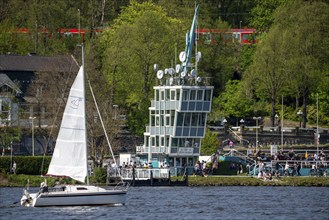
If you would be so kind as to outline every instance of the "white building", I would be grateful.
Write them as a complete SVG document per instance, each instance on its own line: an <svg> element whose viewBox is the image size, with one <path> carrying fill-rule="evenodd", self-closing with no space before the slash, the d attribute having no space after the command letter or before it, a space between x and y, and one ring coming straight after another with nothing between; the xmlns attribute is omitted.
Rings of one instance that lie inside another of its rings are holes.
<svg viewBox="0 0 329 220"><path fill-rule="evenodd" d="M205 136L207 115L211 110L213 88L207 79L198 76L197 65L201 57L201 53L197 51L197 47L192 52L192 46L197 42L195 33L197 22L198 8L197 6L194 16L191 28L186 37L186 46L185 51L181 52L179 56L181 63L176 65L176 68L167 68L163 70L158 70L158 66L155 64L154 68L157 72L158 84L160 85L154 87L154 97L149 108L149 123L144 134L144 145L136 147L136 155L140 158L140 162L145 164L151 162L154 168L161 167L161 165L169 165L171 167L193 167L200 154L202 138ZM195 53L195 58L191 58L193 53ZM194 64L190 61L195 60Z"/></svg>

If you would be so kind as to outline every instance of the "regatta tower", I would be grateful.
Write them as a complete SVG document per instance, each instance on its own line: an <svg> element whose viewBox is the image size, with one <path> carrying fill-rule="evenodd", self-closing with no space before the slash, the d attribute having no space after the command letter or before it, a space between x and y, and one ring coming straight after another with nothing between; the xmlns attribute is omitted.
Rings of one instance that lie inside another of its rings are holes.
<svg viewBox="0 0 329 220"><path fill-rule="evenodd" d="M157 64L153 65L156 72L158 85L154 87L154 97L149 108L149 122L144 133L144 145L136 147L136 156L142 164L152 163L153 168L169 167L192 167L195 163L200 155L201 143L205 135L207 115L211 110L213 88L207 78L198 76L197 65L201 57L201 53L197 51L196 38L195 34L197 23L198 7L197 5L190 31L186 35L186 46L185 51L181 52L179 56L181 64L177 64L175 68L167 68L163 70L159 70ZM192 57L192 47L195 43L195 56Z"/></svg>

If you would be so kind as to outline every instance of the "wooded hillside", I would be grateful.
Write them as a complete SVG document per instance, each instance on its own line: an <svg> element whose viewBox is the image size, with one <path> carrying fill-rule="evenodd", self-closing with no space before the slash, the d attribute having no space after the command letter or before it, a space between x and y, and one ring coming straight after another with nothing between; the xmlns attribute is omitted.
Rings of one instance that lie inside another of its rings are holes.
<svg viewBox="0 0 329 220"><path fill-rule="evenodd" d="M206 44L200 41L197 49L202 52L202 60L198 66L200 75L210 77L215 87L212 111L208 118L208 123L219 124L224 117L234 125L243 118L246 122L254 116L271 117L272 126L276 126L275 115L284 115L285 119L299 121L298 111L302 110L302 126L306 127L310 124L316 124L317 108L320 126L329 127L329 0L218 0L210 1L198 0L200 6L198 28L225 30L232 28L257 28L257 41L247 45L236 42L227 43L219 39L213 44ZM84 41L86 48L86 69L95 88L95 94L103 99L107 99L107 104L119 106L122 113L128 116L127 124L132 133L142 136L148 119L148 108L153 97L153 89L156 77L153 68L154 63L164 66L173 66L177 61L178 55L185 47L185 33L189 29L194 11L195 1L189 0L176 1L166 0L143 1L113 0L84 0L76 1L56 0L3 0L0 7L0 54L20 54L35 53L41 55L73 54L79 61L81 54L75 45ZM76 28L81 34L67 36L58 29Z"/></svg>

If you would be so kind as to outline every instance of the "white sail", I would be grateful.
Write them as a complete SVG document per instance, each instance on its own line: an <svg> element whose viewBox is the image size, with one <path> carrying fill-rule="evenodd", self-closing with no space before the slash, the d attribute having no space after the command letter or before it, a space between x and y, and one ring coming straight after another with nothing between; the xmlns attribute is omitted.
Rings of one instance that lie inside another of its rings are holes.
<svg viewBox="0 0 329 220"><path fill-rule="evenodd" d="M66 176L81 182L85 182L86 176L88 176L87 153L86 110L85 95L84 65L82 65L71 88L64 112L52 159L50 163L47 175L54 176ZM26 188L20 201L21 205L37 207L50 206L105 205L114 204L125 204L127 191L129 185L116 186L111 189L106 189L96 186L89 185L89 181L87 177L87 185L56 185L49 191L47 184L43 184L38 193L29 193ZM84 60L83 45L82 46L82 61ZM97 105L96 105L100 118L101 118ZM106 138L108 138L105 131Z"/></svg>
<svg viewBox="0 0 329 220"><path fill-rule="evenodd" d="M81 66L77 76L71 88L63 116L60 128L55 147L47 175L62 176L67 176L79 181L84 182L88 172L87 167L87 154L86 131L85 104L84 79L83 66Z"/></svg>

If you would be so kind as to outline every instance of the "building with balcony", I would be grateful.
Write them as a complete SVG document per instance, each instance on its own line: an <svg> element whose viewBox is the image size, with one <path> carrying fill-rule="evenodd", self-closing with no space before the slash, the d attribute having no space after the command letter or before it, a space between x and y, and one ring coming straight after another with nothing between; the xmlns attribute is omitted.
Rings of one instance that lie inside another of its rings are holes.
<svg viewBox="0 0 329 220"><path fill-rule="evenodd" d="M48 103L55 103L58 101L54 95L50 93L49 89L50 85L56 85L61 86L58 78L64 82L71 75L75 74L78 70L78 66L75 60L70 56L41 56L29 54L30 55L0 55L0 144L0 148L6 149L9 145L13 145L13 154L20 155L32 155L31 134L34 129L36 130L41 128L45 129L51 125L54 120ZM8 138L4 138L6 127L17 128L22 131L21 142L14 141L11 143L5 143ZM35 136L35 151L36 155L41 155L44 153L46 138L36 135ZM29 92L32 84L35 89Z"/></svg>
<svg viewBox="0 0 329 220"><path fill-rule="evenodd" d="M211 110L213 86L210 86L209 79L198 76L198 72L197 65L201 57L201 53L197 51L197 45L192 52L193 46L197 44L196 31L198 12L199 6L196 6L194 16L190 31L186 33L186 44L185 51L180 52L179 59L182 64L177 64L175 69L171 67L163 70L158 70L158 65L154 64L154 70L157 71L158 85L154 87L154 97L149 108L149 123L144 134L144 145L136 147L136 160L143 164L152 164L153 168L164 167L193 167L200 155L200 151L202 143L202 139L205 135L206 127L207 115ZM195 57L191 57L195 52Z"/></svg>
<svg viewBox="0 0 329 220"><path fill-rule="evenodd" d="M210 86L205 83L191 83L195 80L190 80L183 84L180 83L180 78L167 78L165 85L159 85L154 87L154 97L149 108L149 123L144 134L144 145L136 147L136 155L141 163L152 163L153 167L159 167L168 165L176 167L193 166L200 155L200 152L202 139L205 135L207 115L211 109L213 86Z"/></svg>

